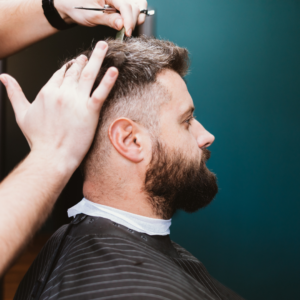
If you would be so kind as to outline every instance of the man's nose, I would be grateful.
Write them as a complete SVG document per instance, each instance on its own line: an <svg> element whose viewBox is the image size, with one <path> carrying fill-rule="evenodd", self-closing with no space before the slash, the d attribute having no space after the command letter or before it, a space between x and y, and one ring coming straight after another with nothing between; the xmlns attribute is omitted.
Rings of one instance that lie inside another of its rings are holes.
<svg viewBox="0 0 300 300"><path fill-rule="evenodd" d="M211 134L211 133L206 130L205 129L205 134L200 136L197 140L199 147L200 148L206 148L210 146L214 141L215 140L215 136Z"/></svg>
<svg viewBox="0 0 300 300"><path fill-rule="evenodd" d="M197 121L198 124L197 129L196 138L199 148L206 148L210 146L214 141L216 137L209 132Z"/></svg>

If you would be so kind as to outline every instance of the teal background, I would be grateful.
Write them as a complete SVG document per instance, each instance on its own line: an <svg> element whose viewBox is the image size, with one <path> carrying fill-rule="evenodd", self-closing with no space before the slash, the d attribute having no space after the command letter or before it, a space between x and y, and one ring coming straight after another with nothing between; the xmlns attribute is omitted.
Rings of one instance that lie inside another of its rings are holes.
<svg viewBox="0 0 300 300"><path fill-rule="evenodd" d="M171 239L185 247L202 261L212 275L248 299L300 299L299 285L300 281L300 223L299 219L300 209L299 175L300 163L300 113L300 2L288 0L225 0L207 0L187 1L165 0L149 0L149 4L157 10L157 36L173 41L182 46L187 47L191 54L192 61L190 74L187 78L188 86L195 103L197 119L211 132L216 136L215 142L211 147L212 155L208 165L218 176L220 191L217 197L210 206L194 214L178 213L173 220Z"/></svg>

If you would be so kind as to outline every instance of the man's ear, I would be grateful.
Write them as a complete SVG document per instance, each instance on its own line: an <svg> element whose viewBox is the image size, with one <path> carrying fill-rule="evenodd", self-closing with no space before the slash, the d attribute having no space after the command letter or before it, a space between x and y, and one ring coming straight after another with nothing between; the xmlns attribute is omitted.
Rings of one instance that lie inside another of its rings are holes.
<svg viewBox="0 0 300 300"><path fill-rule="evenodd" d="M126 118L119 118L110 125L108 134L111 142L114 147L122 156L135 163L139 163L144 159L144 155L142 145L142 133L138 124L131 120Z"/></svg>

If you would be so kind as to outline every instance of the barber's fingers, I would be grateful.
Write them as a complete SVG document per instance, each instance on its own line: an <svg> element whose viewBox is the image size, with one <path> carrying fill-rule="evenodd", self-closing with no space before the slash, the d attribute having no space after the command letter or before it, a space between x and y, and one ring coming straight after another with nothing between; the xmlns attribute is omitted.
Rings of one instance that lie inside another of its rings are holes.
<svg viewBox="0 0 300 300"><path fill-rule="evenodd" d="M95 48L86 66L83 70L79 81L79 89L82 94L89 94L94 84L96 78L98 74L103 61L107 51L108 47L107 43L103 41L101 41L97 43Z"/></svg>
<svg viewBox="0 0 300 300"><path fill-rule="evenodd" d="M9 99L10 99L17 121L18 123L20 119L24 114L25 114L30 105L29 101L26 98L20 86L16 80L12 77L6 74L1 74L0 78L1 82L5 85Z"/></svg>
<svg viewBox="0 0 300 300"><path fill-rule="evenodd" d="M66 70L67 65L68 63L64 65L58 70L54 73L45 86L49 87L50 88L60 87L63 81Z"/></svg>
<svg viewBox="0 0 300 300"><path fill-rule="evenodd" d="M140 11L146 9L147 9L148 5L147 1L146 0L142 0L140 1L139 2L139 9ZM142 13L140 13L138 17L138 21L137 24L140 25L144 23L146 18L146 14Z"/></svg>
<svg viewBox="0 0 300 300"><path fill-rule="evenodd" d="M106 0L107 4L111 6L117 8L115 9L119 10L124 21L124 26L126 30L126 34L128 37L131 36L133 30L136 24L137 16L134 17L133 13L132 4L129 3L129 1L119 0Z"/></svg>
<svg viewBox="0 0 300 300"><path fill-rule="evenodd" d="M120 30L124 27L124 23L123 19L119 13L105 13L101 14L97 14L93 19L93 23L97 25L103 25L108 26L115 29L119 31Z"/></svg>
<svg viewBox="0 0 300 300"><path fill-rule="evenodd" d="M98 87L97 87L89 100L88 105L88 107L98 113L99 113L104 102L108 96L116 81L118 76L118 70L114 67L110 67L112 68L109 68Z"/></svg>
<svg viewBox="0 0 300 300"><path fill-rule="evenodd" d="M136 26L138 22L138 19L140 15L140 10L139 6L135 4L136 5L132 5L133 22L134 26L133 27L133 31Z"/></svg>
<svg viewBox="0 0 300 300"><path fill-rule="evenodd" d="M77 84L81 75L82 71L86 65L88 60L87 61L87 57L84 55L80 55L80 56L76 58L74 62L71 66L65 73L63 81L61 86L62 88L64 87L68 88L70 85L74 85Z"/></svg>

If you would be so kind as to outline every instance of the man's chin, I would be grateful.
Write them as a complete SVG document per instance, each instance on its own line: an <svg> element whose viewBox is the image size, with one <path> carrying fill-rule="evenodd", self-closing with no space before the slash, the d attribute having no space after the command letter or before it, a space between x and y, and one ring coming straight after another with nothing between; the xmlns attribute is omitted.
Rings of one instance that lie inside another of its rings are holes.
<svg viewBox="0 0 300 300"><path fill-rule="evenodd" d="M171 218L175 211L179 209L189 212L194 212L208 205L214 198L218 191L216 176L206 167L205 162L210 156L210 152L206 149L203 150L202 160L199 164L196 160L188 159L180 152L168 152L162 144L158 143L148 170L146 175L145 190L148 194L151 202L156 213L165 219Z"/></svg>
<svg viewBox="0 0 300 300"><path fill-rule="evenodd" d="M189 181L189 184L179 192L177 194L174 202L175 206L175 210L180 209L189 213L195 212L211 203L217 194L218 190L217 177L213 172L209 171L205 164L203 162L197 175Z"/></svg>

